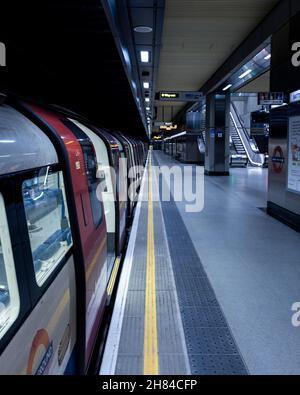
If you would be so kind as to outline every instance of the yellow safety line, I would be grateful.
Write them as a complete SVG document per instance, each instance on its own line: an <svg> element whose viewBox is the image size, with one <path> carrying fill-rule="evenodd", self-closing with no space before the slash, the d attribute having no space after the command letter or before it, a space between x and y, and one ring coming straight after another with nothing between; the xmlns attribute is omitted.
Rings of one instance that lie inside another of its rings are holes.
<svg viewBox="0 0 300 395"><path fill-rule="evenodd" d="M118 256L115 260L114 265L110 278L107 288L107 292L108 296L111 296L115 283L118 271L120 264L120 259Z"/></svg>
<svg viewBox="0 0 300 395"><path fill-rule="evenodd" d="M156 297L155 274L155 263L154 240L153 212L152 189L152 161L151 157L152 153L150 150L148 173L148 223L147 246L147 262L146 285L145 310L144 335L144 375L157 375L159 370L158 365L158 356L157 333Z"/></svg>

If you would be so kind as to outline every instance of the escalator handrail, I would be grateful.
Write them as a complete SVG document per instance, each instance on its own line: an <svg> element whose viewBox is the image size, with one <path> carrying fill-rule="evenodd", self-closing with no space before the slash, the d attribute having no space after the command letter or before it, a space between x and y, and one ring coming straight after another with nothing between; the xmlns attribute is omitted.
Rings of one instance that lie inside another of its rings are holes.
<svg viewBox="0 0 300 395"><path fill-rule="evenodd" d="M247 130L246 129L242 121L241 120L240 116L236 107L234 103L235 102L231 102L231 104L233 108L236 118L237 118L242 129L244 134L250 144L250 137Z"/></svg>

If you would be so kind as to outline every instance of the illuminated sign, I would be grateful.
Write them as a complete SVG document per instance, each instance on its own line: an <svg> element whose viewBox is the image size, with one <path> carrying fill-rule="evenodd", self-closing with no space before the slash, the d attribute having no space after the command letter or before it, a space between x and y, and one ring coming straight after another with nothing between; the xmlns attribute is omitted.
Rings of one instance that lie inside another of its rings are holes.
<svg viewBox="0 0 300 395"><path fill-rule="evenodd" d="M159 95L159 100L164 101L179 101L186 102L191 101L195 102L196 101L200 101L204 95L200 92L184 92L186 91L179 92L169 91L167 92L160 92Z"/></svg>
<svg viewBox="0 0 300 395"><path fill-rule="evenodd" d="M178 124L172 125L172 124L170 125L164 125L160 126L160 130L170 131L172 130L176 130L178 126L176 125Z"/></svg>
<svg viewBox="0 0 300 395"><path fill-rule="evenodd" d="M163 92L161 92L160 95L160 100L167 99L178 99L179 97L179 93Z"/></svg>

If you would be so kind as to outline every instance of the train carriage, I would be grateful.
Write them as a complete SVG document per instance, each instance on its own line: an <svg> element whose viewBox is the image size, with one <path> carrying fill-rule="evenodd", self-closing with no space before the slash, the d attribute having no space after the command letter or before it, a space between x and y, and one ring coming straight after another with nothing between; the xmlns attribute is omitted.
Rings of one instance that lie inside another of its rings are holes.
<svg viewBox="0 0 300 395"><path fill-rule="evenodd" d="M132 214L136 198L127 202L127 188L138 176L135 171L133 180L128 178L128 170L142 162L141 145L118 133L113 133L90 124L85 120L56 109L46 109L32 104L6 100L5 104L0 105L0 333L0 374L83 374L88 372L98 337L108 297L108 283L114 261L124 250L127 221ZM102 175L108 165L111 172ZM18 361L13 357L17 352L19 356ZM105 200L105 194L110 195L110 199Z"/></svg>
<svg viewBox="0 0 300 395"><path fill-rule="evenodd" d="M0 207L1 214L0 243L0 374L59 374L76 371L75 348L77 337L76 284L73 235L70 224L69 207L66 195L65 175L54 147L49 138L34 124L14 109L6 105L1 105L0 110Z"/></svg>

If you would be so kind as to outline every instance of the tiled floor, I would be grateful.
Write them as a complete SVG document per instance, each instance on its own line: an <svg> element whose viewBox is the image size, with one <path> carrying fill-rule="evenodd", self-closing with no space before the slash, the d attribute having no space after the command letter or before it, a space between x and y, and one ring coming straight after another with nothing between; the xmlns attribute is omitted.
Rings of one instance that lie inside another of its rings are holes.
<svg viewBox="0 0 300 395"><path fill-rule="evenodd" d="M196 213L186 213L184 201L176 203L219 302L239 348L251 374L300 374L300 328L293 327L291 323L292 312L291 307L294 302L300 301L300 234L265 214L260 208L265 207L267 198L267 169L231 169L230 177L205 177L205 198L203 211ZM161 165L181 165L162 153L155 151L155 156Z"/></svg>

